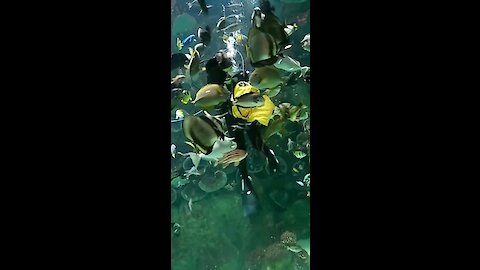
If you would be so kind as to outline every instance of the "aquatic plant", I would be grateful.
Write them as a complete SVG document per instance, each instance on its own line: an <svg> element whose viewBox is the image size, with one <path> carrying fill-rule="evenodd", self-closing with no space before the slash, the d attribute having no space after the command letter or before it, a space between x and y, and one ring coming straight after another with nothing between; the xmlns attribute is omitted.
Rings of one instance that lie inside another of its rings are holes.
<svg viewBox="0 0 480 270"><path fill-rule="evenodd" d="M289 246L295 245L296 243L296 236L293 232L287 231L285 231L280 237L282 244Z"/></svg>

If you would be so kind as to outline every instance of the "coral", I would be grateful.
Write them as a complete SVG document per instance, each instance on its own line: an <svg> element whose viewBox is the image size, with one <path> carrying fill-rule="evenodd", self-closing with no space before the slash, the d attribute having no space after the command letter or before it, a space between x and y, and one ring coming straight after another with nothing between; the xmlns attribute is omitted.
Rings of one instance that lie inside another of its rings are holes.
<svg viewBox="0 0 480 270"><path fill-rule="evenodd" d="M282 243L283 244L287 246L291 246L296 244L296 236L293 232L287 231L283 233L280 238Z"/></svg>
<svg viewBox="0 0 480 270"><path fill-rule="evenodd" d="M281 258L289 254L289 253L282 244L278 243L275 243L271 245L267 247L267 248L265 251L265 257L264 257L267 262L272 262Z"/></svg>
<svg viewBox="0 0 480 270"><path fill-rule="evenodd" d="M259 246L249 253L248 254L245 259L245 267L248 269L258 269L258 268L261 264L261 262L264 256L265 252L265 250L263 246Z"/></svg>
<svg viewBox="0 0 480 270"><path fill-rule="evenodd" d="M292 253L287 250L283 244L279 243L274 243L268 247L265 251L265 255L262 264L262 270L272 269L279 270L289 270L294 269L295 262Z"/></svg>

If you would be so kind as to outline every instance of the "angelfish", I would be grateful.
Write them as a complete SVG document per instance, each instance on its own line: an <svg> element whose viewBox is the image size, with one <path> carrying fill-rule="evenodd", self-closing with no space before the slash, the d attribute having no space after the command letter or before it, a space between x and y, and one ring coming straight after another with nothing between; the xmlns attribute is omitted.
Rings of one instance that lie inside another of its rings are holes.
<svg viewBox="0 0 480 270"><path fill-rule="evenodd" d="M185 66L187 70L191 80L202 70L200 67L200 57L199 48L204 47L203 43L200 43L195 45L193 49L189 47L189 53L191 54L186 54L187 58L189 58L189 64Z"/></svg>

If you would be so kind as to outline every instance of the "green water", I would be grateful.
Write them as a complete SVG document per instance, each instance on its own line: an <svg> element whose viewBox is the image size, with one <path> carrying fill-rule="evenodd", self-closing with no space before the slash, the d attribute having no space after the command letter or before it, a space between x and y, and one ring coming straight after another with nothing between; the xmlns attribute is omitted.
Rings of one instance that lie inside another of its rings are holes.
<svg viewBox="0 0 480 270"><path fill-rule="evenodd" d="M174 270L194 270L213 269L230 270L257 269L261 270L272 269L310 269L310 203L309 182L303 181L310 172L310 144L309 118L298 121L285 120L286 133L282 136L275 134L267 140L266 145L274 151L280 162L279 170L273 173L266 169L265 155L247 143L248 156L245 160L258 200L258 212L251 216L244 215L244 206L242 202L241 181L237 167L232 164L225 169L201 160L201 175L194 175L186 179L183 175L193 166L190 158L177 154L191 152L192 148L185 143L188 139L184 135L181 121L176 121L176 112L179 108L189 114L193 114L201 110L190 103L186 104L179 103L171 112L171 143L175 145L177 153L171 158L172 188L171 221L180 225L171 236L171 263ZM207 5L212 5L208 15L199 14L200 8L195 2L189 10L186 0L171 0L172 8L172 20L171 53L188 53L188 47L192 47L200 41L195 42L179 51L176 45L177 36L181 39L196 33L199 26L210 25L213 29L219 17L223 15L222 4L226 6L233 3L243 3L243 7L227 8L224 14L242 14L240 34L247 35L251 26L250 17L254 7L259 6L258 1L224 0L207 0ZM310 1L269 1L275 9L274 14L283 22L298 24L298 28L289 38L292 46L285 54L299 61L302 66L310 66L310 53L303 49L300 42L306 34L310 34ZM293 107L303 103L307 108L301 111L310 115L310 85L301 78L297 78L293 84L283 85L279 94L271 99L277 107L283 103L290 103ZM215 171L224 171L227 180L224 186L218 190L206 193L199 188L198 183L207 177L214 177ZM223 33L213 32L210 44L202 53L201 60L209 60L218 50L225 49L226 44L222 41ZM192 85L187 77L181 88L191 91L192 99L200 87L206 83L206 75L203 71ZM301 158L295 156L292 151L288 151L288 139L294 141L295 149L301 149L306 156ZM237 51L245 57L245 69L252 71L244 46L236 46ZM285 236L293 233L296 238L296 244L286 244ZM190 202L184 195L192 190L196 191L196 198ZM185 69L176 69L171 72L172 78L179 74L185 74ZM281 70L282 77L288 77L291 73ZM296 246L302 251L289 249L288 246Z"/></svg>

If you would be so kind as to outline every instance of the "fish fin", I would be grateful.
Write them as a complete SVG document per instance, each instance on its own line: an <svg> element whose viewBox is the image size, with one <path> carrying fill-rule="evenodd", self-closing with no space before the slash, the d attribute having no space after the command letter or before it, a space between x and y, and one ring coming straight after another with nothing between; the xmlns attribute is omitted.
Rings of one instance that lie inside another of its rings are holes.
<svg viewBox="0 0 480 270"><path fill-rule="evenodd" d="M241 161L236 161L234 164L235 167L239 166L240 162Z"/></svg>
<svg viewBox="0 0 480 270"><path fill-rule="evenodd" d="M207 5L206 8L212 8L214 6L212 5Z"/></svg>
<svg viewBox="0 0 480 270"><path fill-rule="evenodd" d="M229 164L223 163L222 166L223 169L225 169L228 165Z"/></svg>
<svg viewBox="0 0 480 270"><path fill-rule="evenodd" d="M179 154L183 156L188 156L191 154L189 153L176 152Z"/></svg>
<svg viewBox="0 0 480 270"><path fill-rule="evenodd" d="M191 142L185 142L186 144L190 146L194 149L196 149L196 146ZM179 151L178 153L180 153Z"/></svg>
<svg viewBox="0 0 480 270"><path fill-rule="evenodd" d="M187 69L189 68L189 65L184 65L184 68Z"/></svg>
<svg viewBox="0 0 480 270"><path fill-rule="evenodd" d="M204 71L206 71L206 67L202 67L201 69L202 73Z"/></svg>
<svg viewBox="0 0 480 270"><path fill-rule="evenodd" d="M201 158L198 154L192 154L194 155L190 155L190 157L192 161L192 162L197 169L200 162Z"/></svg>
<svg viewBox="0 0 480 270"><path fill-rule="evenodd" d="M191 55L189 54L185 54L185 55L189 61L191 59Z"/></svg>

